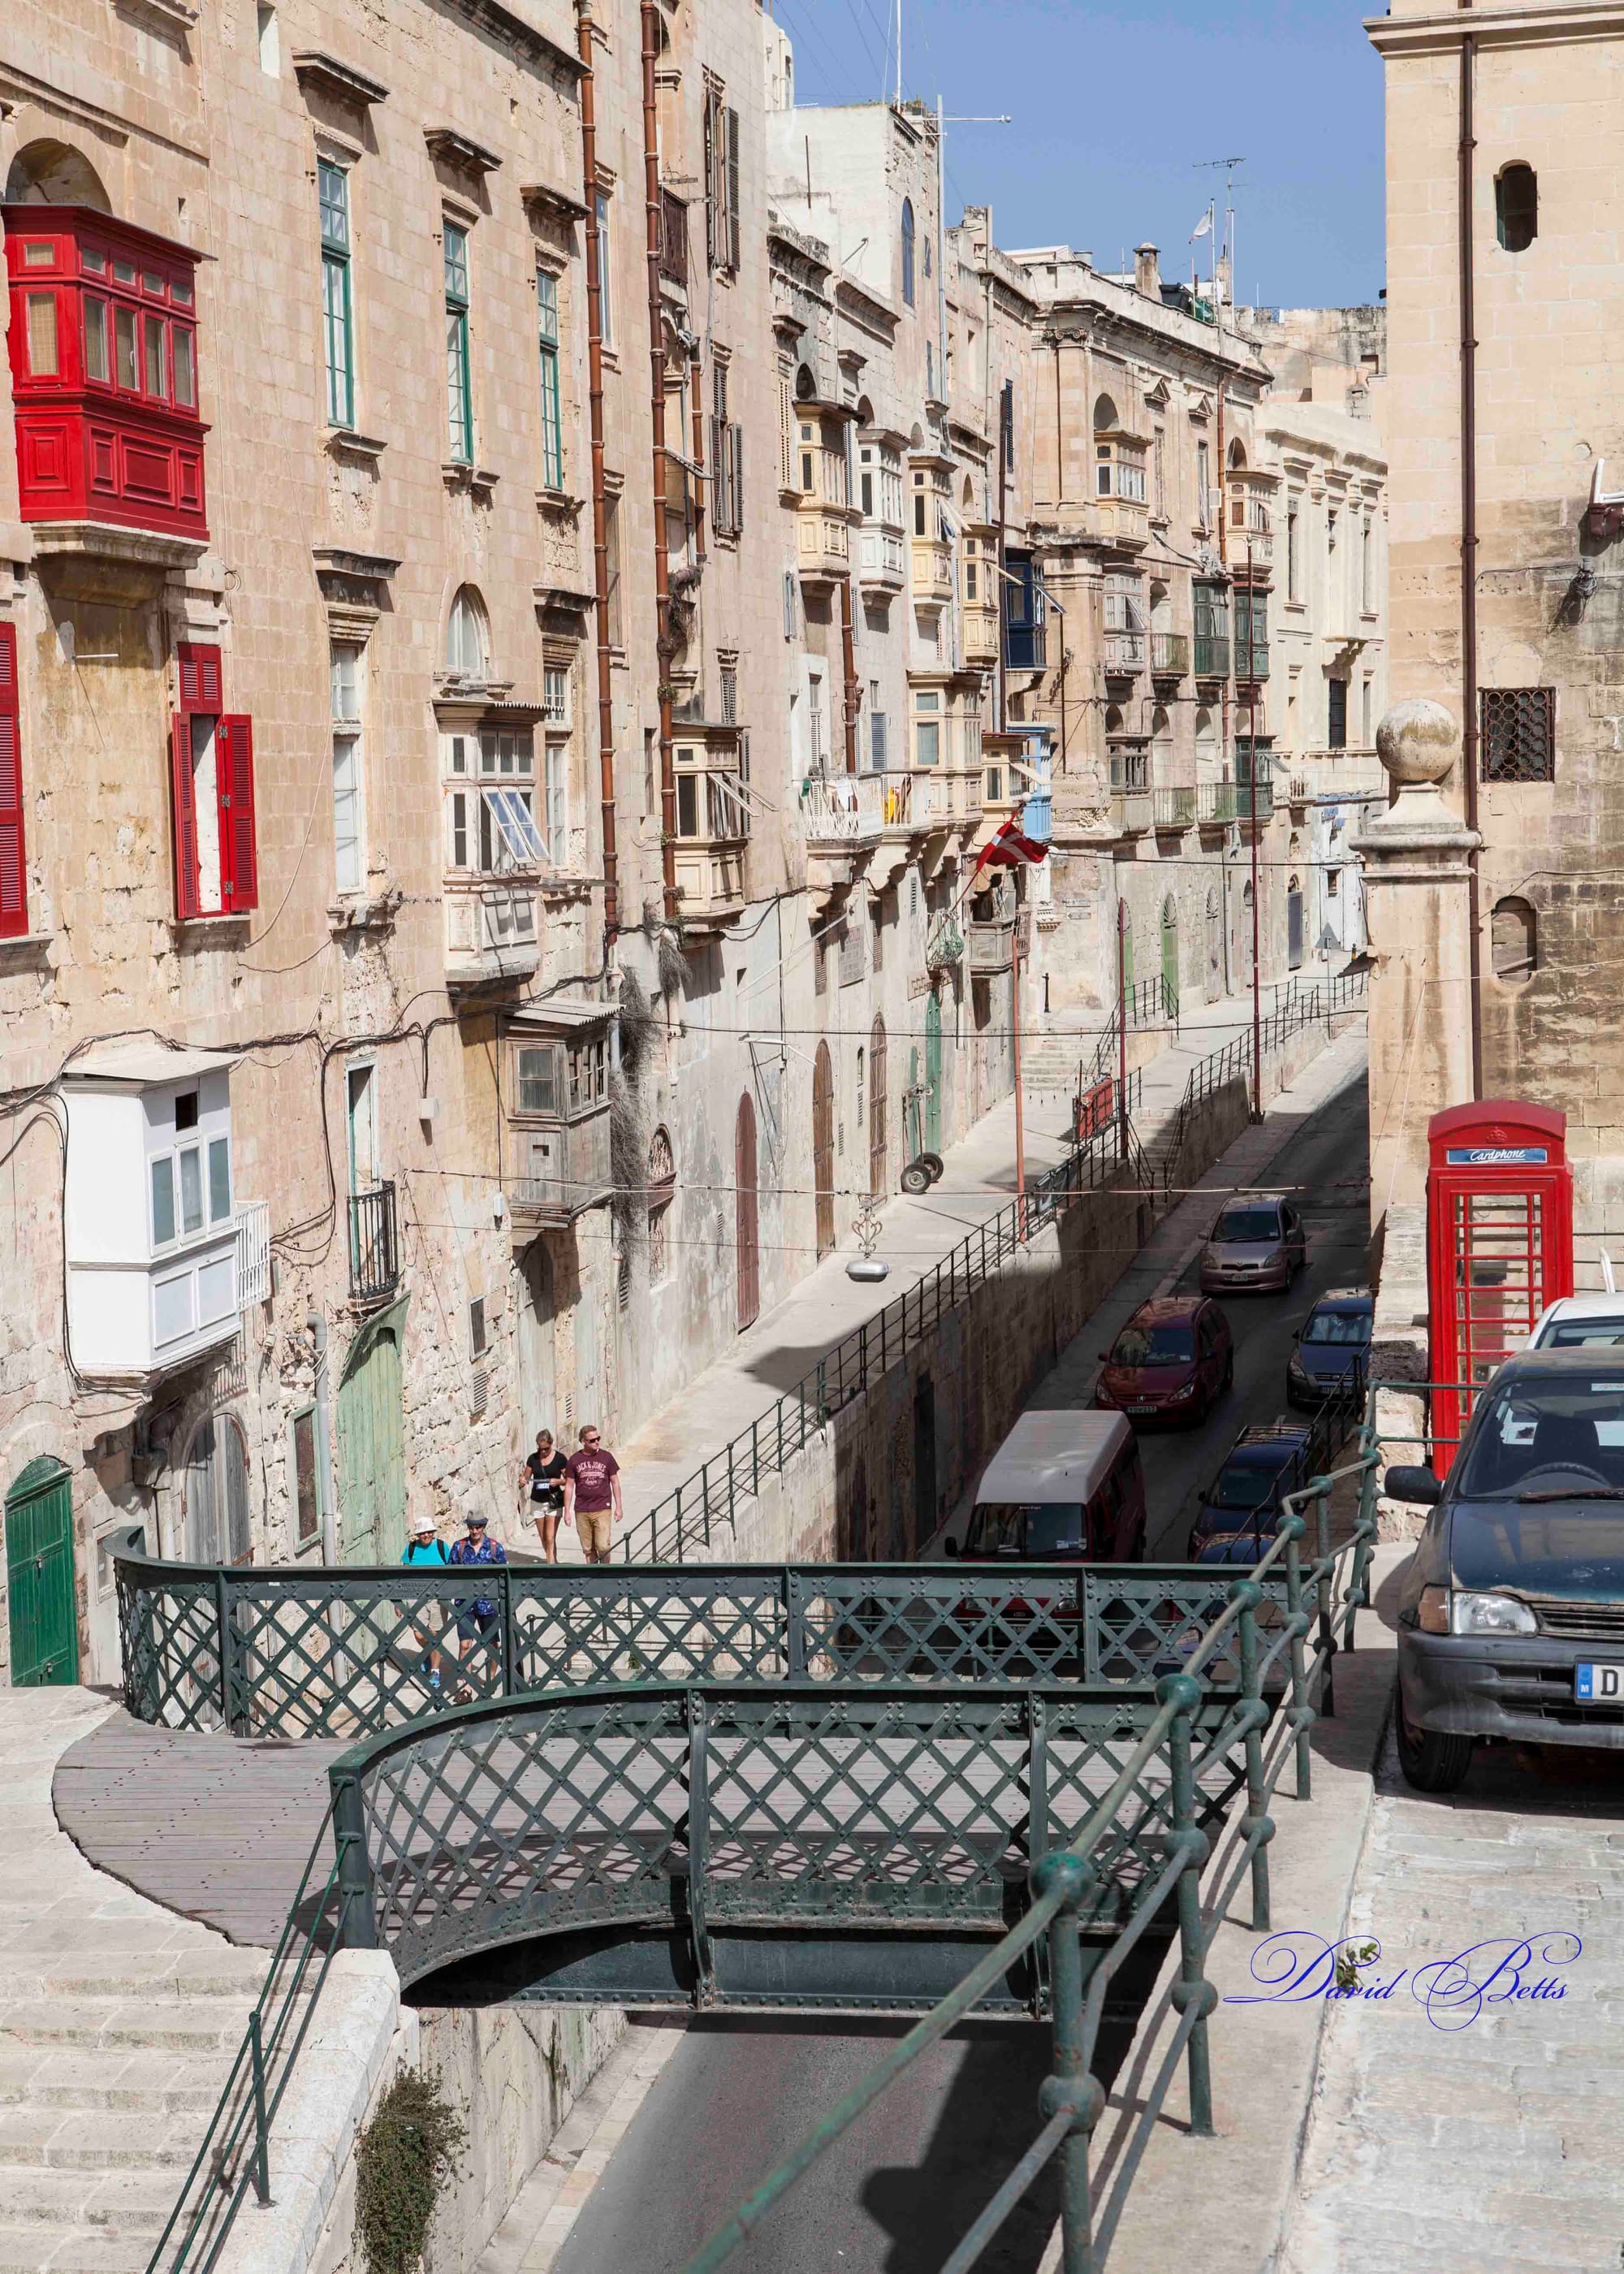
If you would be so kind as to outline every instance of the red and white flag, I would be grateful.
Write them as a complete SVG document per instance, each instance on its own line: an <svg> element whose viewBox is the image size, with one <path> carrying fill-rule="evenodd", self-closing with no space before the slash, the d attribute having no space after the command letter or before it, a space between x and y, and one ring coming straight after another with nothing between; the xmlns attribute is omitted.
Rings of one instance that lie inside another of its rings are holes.
<svg viewBox="0 0 1624 2274"><path fill-rule="evenodd" d="M1026 836L1017 827L1013 818L1005 822L981 852L975 867L992 865L1009 868L1038 864L1047 856L1048 846Z"/></svg>

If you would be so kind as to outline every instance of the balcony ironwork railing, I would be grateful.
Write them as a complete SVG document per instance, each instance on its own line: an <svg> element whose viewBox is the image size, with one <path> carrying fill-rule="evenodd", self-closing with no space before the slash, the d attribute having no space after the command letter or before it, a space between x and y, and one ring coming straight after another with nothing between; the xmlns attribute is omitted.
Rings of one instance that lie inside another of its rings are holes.
<svg viewBox="0 0 1624 2274"><path fill-rule="evenodd" d="M1142 749L1118 749L1111 752L1109 757L1109 787L1113 793L1144 792L1149 788L1149 754Z"/></svg>
<svg viewBox="0 0 1624 2274"><path fill-rule="evenodd" d="M1196 792L1193 787L1171 788L1159 788L1154 791L1154 821L1158 829L1184 828L1192 825L1196 817Z"/></svg>
<svg viewBox="0 0 1624 2274"><path fill-rule="evenodd" d="M1145 635L1130 631L1112 631L1103 634L1105 671L1111 675L1132 675L1142 671L1145 662Z"/></svg>
<svg viewBox="0 0 1624 2274"><path fill-rule="evenodd" d="M358 1303L378 1302L392 1295L401 1281L395 1186L387 1180L373 1187L350 1194L350 1299Z"/></svg>
<svg viewBox="0 0 1624 2274"><path fill-rule="evenodd" d="M661 189L659 268L662 276L685 289L689 280L688 245L688 215L687 202L667 189Z"/></svg>
<svg viewBox="0 0 1624 2274"><path fill-rule="evenodd" d="M1197 635L1193 639L1194 672L1197 678L1223 678L1228 676L1229 668L1230 644L1228 635Z"/></svg>
<svg viewBox="0 0 1624 2274"><path fill-rule="evenodd" d="M1150 663L1153 675L1171 677L1186 675L1190 666L1190 641L1184 634L1153 631L1150 635Z"/></svg>
<svg viewBox="0 0 1624 2274"><path fill-rule="evenodd" d="M1274 792L1272 776L1260 775L1255 784L1227 778L1199 784L1196 792L1196 819L1204 824L1225 823L1255 818L1260 822L1271 819L1274 808Z"/></svg>

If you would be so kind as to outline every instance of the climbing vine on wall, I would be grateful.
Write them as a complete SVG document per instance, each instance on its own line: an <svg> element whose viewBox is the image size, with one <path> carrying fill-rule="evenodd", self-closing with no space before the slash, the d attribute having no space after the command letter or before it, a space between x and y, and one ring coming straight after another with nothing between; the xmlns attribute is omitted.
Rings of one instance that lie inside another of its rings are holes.
<svg viewBox="0 0 1624 2274"><path fill-rule="evenodd" d="M440 2073L402 2070L387 2088L357 2145L356 2239L369 2274L411 2274L422 2257L433 2213L446 2181L455 2174L467 2145L467 2126L440 2090Z"/></svg>

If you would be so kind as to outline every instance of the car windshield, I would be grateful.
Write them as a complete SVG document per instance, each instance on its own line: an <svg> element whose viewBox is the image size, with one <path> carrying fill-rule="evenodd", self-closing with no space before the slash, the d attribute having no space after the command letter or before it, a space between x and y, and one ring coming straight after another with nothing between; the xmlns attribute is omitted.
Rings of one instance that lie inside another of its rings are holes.
<svg viewBox="0 0 1624 2274"><path fill-rule="evenodd" d="M1618 1346L1624 1344L1624 1318L1613 1319L1596 1319L1557 1323L1540 1343L1541 1348L1571 1348Z"/></svg>
<svg viewBox="0 0 1624 2274"><path fill-rule="evenodd" d="M1030 1504L978 1503L968 1534L972 1555L1041 1560L1080 1555L1086 1552L1085 1508L1079 1503L1044 1503Z"/></svg>
<svg viewBox="0 0 1624 2274"><path fill-rule="evenodd" d="M1564 1374L1561 1378L1536 1382L1526 1377L1495 1388L1476 1424L1456 1490L1461 1498L1519 1501L1526 1496L1583 1498L1593 1495L1624 1496L1624 1375Z"/></svg>
<svg viewBox="0 0 1624 2274"><path fill-rule="evenodd" d="M1250 1510L1269 1502L1288 1462L1281 1460L1266 1463L1258 1461L1231 1461L1220 1473L1207 1496L1210 1505L1229 1510Z"/></svg>
<svg viewBox="0 0 1624 2274"><path fill-rule="evenodd" d="M1118 1337L1110 1361L1117 1367L1134 1367L1186 1363L1194 1357L1193 1332L1188 1324L1162 1324L1151 1326L1128 1326Z"/></svg>
<svg viewBox="0 0 1624 2274"><path fill-rule="evenodd" d="M1371 1320L1369 1313L1349 1311L1316 1311L1311 1315L1303 1330L1302 1339L1304 1344L1356 1346L1366 1344L1371 1337Z"/></svg>
<svg viewBox="0 0 1624 2274"><path fill-rule="evenodd" d="M1214 1230L1213 1239L1224 1243L1248 1243L1274 1240L1281 1237L1280 1210L1274 1204L1230 1207L1222 1213Z"/></svg>

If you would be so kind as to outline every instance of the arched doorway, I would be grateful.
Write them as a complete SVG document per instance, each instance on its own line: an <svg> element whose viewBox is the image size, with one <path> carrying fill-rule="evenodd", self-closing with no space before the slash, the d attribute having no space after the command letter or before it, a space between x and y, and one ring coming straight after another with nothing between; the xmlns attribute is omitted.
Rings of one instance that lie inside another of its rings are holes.
<svg viewBox="0 0 1624 2274"><path fill-rule="evenodd" d="M939 991L933 990L927 998L925 1018L926 1040L924 1103L924 1149L936 1154L941 1152L943 1132L942 1095L943 1084L943 1043L941 999Z"/></svg>
<svg viewBox="0 0 1624 2274"><path fill-rule="evenodd" d="M1300 878L1295 872L1289 877L1287 900L1288 930L1288 968L1294 971L1299 968L1304 961L1304 904Z"/></svg>
<svg viewBox="0 0 1624 2274"><path fill-rule="evenodd" d="M244 1563L252 1558L246 1456L240 1427L230 1414L222 1412L202 1419L192 1433L184 1465L184 1496L186 1561L205 1563Z"/></svg>
<svg viewBox="0 0 1624 2274"><path fill-rule="evenodd" d="M1163 901L1161 916L1161 960L1165 1010L1177 1018L1178 1005L1180 975L1178 922L1177 903L1169 893Z"/></svg>
<svg viewBox="0 0 1624 2274"><path fill-rule="evenodd" d="M62 1462L46 1456L28 1463L6 1494L4 1505L11 1685L15 1686L72 1685L79 1678L71 1482L70 1472Z"/></svg>
<svg viewBox="0 0 1624 2274"><path fill-rule="evenodd" d="M816 1249L818 1259L831 1251L835 1244L833 1175L834 1171L834 1124L832 1066L827 1043L820 1041L814 1064L813 1088L813 1135L816 1205Z"/></svg>
<svg viewBox="0 0 1624 2274"><path fill-rule="evenodd" d="M876 1016L871 1031L869 1061L868 1139L869 1144L869 1193L876 1200L882 1198L887 1188L887 1158L888 1052L886 1030L883 1016Z"/></svg>
<svg viewBox="0 0 1624 2274"><path fill-rule="evenodd" d="M538 1234L523 1254L520 1268L523 1291L518 1321L518 1340L521 1450L529 1453L537 1432L545 1427L552 1432L556 1443L564 1443L563 1416L557 1412L555 1339L556 1291L553 1261L544 1237Z"/></svg>
<svg viewBox="0 0 1624 2274"><path fill-rule="evenodd" d="M756 1122L753 1100L748 1091L741 1096L736 1121L735 1147L736 1255L737 1259L737 1323L740 1332L750 1326L760 1314L760 1290Z"/></svg>
<svg viewBox="0 0 1624 2274"><path fill-rule="evenodd" d="M1216 886L1208 888L1206 899L1205 920L1206 930L1206 998L1208 1002L1218 1000L1222 991L1222 929L1220 897Z"/></svg>

